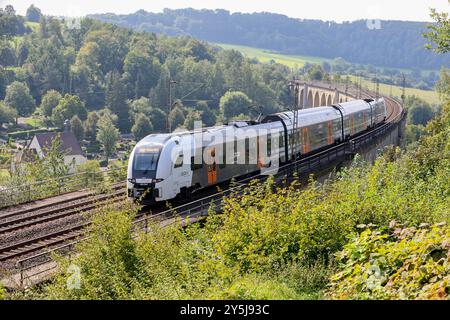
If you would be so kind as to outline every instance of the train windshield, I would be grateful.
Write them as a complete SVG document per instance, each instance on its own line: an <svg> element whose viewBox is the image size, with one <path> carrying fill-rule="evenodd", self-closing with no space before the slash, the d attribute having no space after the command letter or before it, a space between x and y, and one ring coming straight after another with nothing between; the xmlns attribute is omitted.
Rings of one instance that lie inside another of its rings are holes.
<svg viewBox="0 0 450 320"><path fill-rule="evenodd" d="M148 147L141 147L135 151L134 162L133 169L135 178L155 178L156 174L157 165L161 149L162 148Z"/></svg>

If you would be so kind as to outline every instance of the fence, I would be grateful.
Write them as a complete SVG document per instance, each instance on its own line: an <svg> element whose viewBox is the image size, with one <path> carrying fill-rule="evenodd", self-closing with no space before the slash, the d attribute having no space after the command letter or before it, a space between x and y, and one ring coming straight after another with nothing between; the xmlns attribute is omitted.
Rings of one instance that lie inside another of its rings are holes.
<svg viewBox="0 0 450 320"><path fill-rule="evenodd" d="M126 180L126 167L118 167L101 171L89 171L77 173L65 176L33 183L16 185L5 187L0 189L0 208L6 207L55 196L88 188L93 188L101 190L101 188L117 182L121 182Z"/></svg>

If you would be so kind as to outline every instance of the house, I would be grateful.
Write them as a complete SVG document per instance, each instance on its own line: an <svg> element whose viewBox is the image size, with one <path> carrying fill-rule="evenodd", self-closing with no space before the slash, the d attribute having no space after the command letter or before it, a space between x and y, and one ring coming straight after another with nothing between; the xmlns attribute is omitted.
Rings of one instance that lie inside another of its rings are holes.
<svg viewBox="0 0 450 320"><path fill-rule="evenodd" d="M22 161L29 161L33 158L33 154L38 156L40 159L45 158L45 150L51 147L52 141L59 135L62 143L59 151L64 154L64 163L70 167L70 172L73 173L78 165L85 163L87 160L73 132L69 131L59 133L52 132L46 133L36 134L26 148L20 153L16 159L16 162L20 163Z"/></svg>

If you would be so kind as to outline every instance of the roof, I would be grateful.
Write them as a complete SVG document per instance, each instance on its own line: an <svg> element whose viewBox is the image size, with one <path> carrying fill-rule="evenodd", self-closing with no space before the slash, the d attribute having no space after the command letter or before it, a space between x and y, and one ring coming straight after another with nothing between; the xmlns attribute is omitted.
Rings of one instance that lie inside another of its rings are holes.
<svg viewBox="0 0 450 320"><path fill-rule="evenodd" d="M35 137L41 148L43 150L50 147L53 139L59 134L62 142L60 151L68 155L84 155L81 148L73 132L67 132L58 133L52 132L48 133L36 134Z"/></svg>

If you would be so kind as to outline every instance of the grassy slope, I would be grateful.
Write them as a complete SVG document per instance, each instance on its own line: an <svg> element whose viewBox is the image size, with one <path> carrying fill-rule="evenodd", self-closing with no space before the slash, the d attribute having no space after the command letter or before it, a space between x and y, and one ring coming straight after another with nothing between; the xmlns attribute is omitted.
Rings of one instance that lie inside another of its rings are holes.
<svg viewBox="0 0 450 320"><path fill-rule="evenodd" d="M286 55L277 53L269 50L250 47L237 45L216 43L214 44L228 50L233 49L239 51L250 58L256 58L262 62L268 62L272 60L285 65L291 68L298 68L303 66L306 62L311 63L321 63L326 61L331 63L331 59L322 58L309 56L291 55Z"/></svg>
<svg viewBox="0 0 450 320"><path fill-rule="evenodd" d="M289 55L279 54L269 50L237 45L216 43L216 45L226 49L234 49L239 51L250 58L255 58L262 62L268 62L272 60L285 65L291 68L302 67L306 62L320 64L325 61L330 62L333 60L323 58L307 56ZM438 94L434 91L411 88L406 88L406 95L415 95L432 104L439 104L440 102ZM386 84L380 84L380 93L386 95L390 95L391 91L391 86ZM401 95L402 87L392 86L392 95L400 97ZM363 80L362 85L372 90L375 90L375 84L368 80ZM351 76L352 80L356 81L356 76Z"/></svg>
<svg viewBox="0 0 450 320"><path fill-rule="evenodd" d="M438 93L434 91L417 89L415 88L405 88L405 92L406 96L414 95L432 104L441 104ZM381 94L389 96L391 93L391 86L389 85L380 83L379 90ZM376 84L369 80L363 78L362 82L362 86L374 91L376 90ZM401 97L402 92L402 88L398 86L392 86L392 95L397 97ZM357 81L357 76L350 76L351 80L355 82Z"/></svg>

